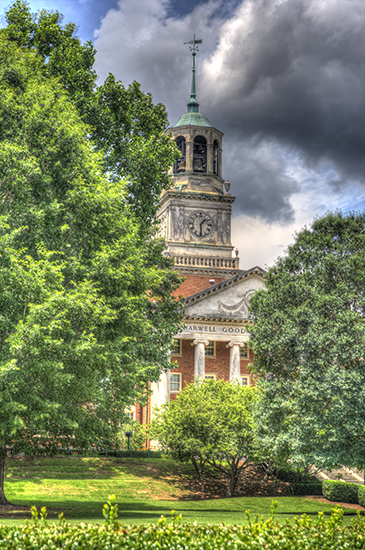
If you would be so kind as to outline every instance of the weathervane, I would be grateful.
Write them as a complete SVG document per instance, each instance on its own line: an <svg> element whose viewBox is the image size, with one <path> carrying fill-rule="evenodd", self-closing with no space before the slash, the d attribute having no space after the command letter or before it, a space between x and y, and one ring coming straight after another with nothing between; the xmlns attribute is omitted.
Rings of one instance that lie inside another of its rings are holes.
<svg viewBox="0 0 365 550"><path fill-rule="evenodd" d="M195 46L198 44L202 44L202 39L195 39L195 33L192 41L186 42L183 44L188 44L193 57L192 78L190 100L188 104L188 112L198 112L199 105L196 99L195 80L195 60L196 52L200 50Z"/></svg>

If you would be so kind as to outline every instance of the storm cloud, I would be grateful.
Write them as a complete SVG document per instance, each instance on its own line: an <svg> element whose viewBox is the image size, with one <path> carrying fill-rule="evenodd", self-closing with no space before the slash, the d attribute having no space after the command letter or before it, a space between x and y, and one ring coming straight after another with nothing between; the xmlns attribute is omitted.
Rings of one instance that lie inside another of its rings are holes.
<svg viewBox="0 0 365 550"><path fill-rule="evenodd" d="M220 31L219 43L215 52L204 64L202 88L205 94L209 83L210 108L216 112L217 123L222 125L229 119L229 133L239 137L257 135L263 140L270 138L299 149L309 164L325 160L334 164L339 172L337 182L355 179L365 183L365 71L364 66L365 44L365 3L361 0L254 0L243 3L233 18L225 22Z"/></svg>

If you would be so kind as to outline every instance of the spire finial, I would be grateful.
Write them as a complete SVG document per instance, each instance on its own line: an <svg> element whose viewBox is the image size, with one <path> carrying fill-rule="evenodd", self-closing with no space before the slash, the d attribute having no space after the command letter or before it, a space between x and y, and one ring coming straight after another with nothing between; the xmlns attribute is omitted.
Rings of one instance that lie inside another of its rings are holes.
<svg viewBox="0 0 365 550"><path fill-rule="evenodd" d="M189 44L190 50L192 53L193 58L192 75L191 91L190 96L190 100L187 105L188 109L188 112L199 112L199 104L196 99L195 78L195 60L196 52L200 50L195 46L202 43L202 39L195 39L195 33L193 39L193 40L183 44Z"/></svg>

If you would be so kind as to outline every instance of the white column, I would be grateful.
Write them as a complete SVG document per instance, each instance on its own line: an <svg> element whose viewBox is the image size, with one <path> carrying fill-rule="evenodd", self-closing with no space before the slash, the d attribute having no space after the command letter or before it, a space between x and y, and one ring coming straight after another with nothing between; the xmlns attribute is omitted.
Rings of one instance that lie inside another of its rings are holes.
<svg viewBox="0 0 365 550"><path fill-rule="evenodd" d="M195 346L194 367L194 377L203 379L205 376L205 347L209 342L206 340L194 340L191 344Z"/></svg>
<svg viewBox="0 0 365 550"><path fill-rule="evenodd" d="M240 383L240 347L243 347L243 343L236 342L230 341L227 345L230 349L230 380L236 380Z"/></svg>

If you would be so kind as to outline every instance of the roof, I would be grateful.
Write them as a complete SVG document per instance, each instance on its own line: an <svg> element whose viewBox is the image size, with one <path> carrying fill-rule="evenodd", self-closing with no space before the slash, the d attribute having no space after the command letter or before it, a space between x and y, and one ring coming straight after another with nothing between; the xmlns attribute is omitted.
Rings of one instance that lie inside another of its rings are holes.
<svg viewBox="0 0 365 550"><path fill-rule="evenodd" d="M191 126L206 127L213 127L209 120L203 115L199 112L186 112L181 116L177 122L173 127Z"/></svg>

